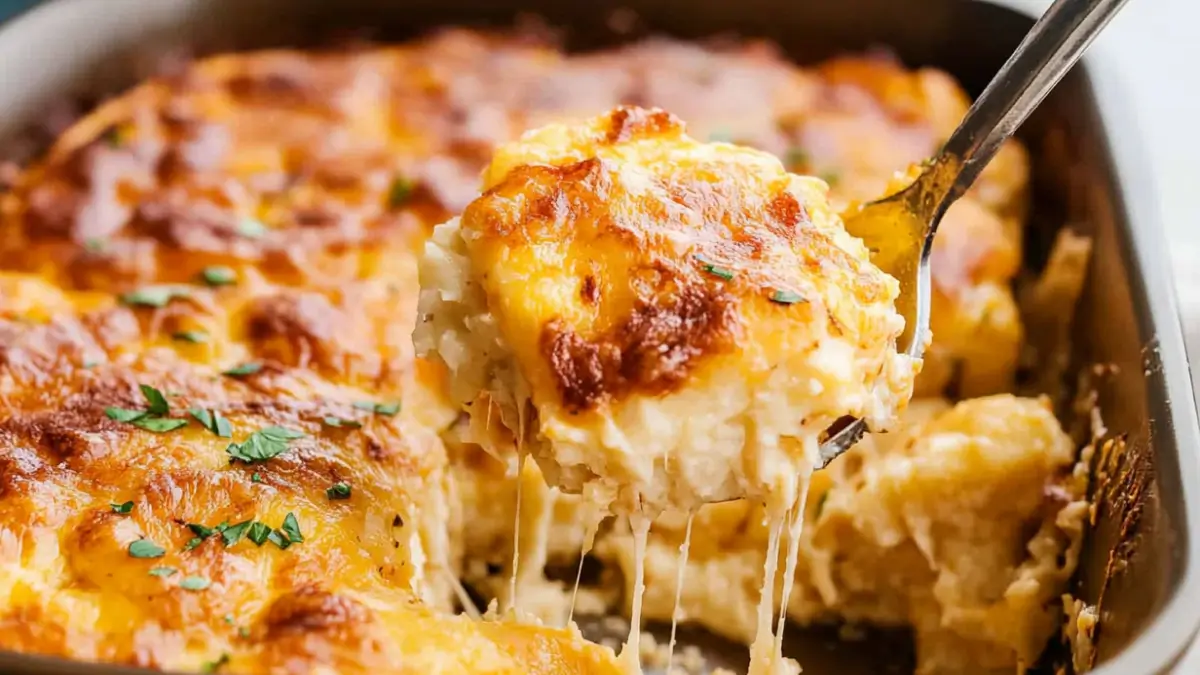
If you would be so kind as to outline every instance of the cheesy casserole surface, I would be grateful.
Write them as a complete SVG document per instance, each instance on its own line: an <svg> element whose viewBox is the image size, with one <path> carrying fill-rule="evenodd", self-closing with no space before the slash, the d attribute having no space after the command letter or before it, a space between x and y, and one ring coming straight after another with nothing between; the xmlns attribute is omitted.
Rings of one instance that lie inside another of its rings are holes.
<svg viewBox="0 0 1200 675"><path fill-rule="evenodd" d="M775 155L790 172L821 177L798 187L819 215L885 192L900 170L930 154L966 111L967 96L944 72L905 69L885 57L845 57L798 68L761 42L706 46L656 39L598 52L568 55L549 42L522 35L449 30L406 45L332 52L272 51L207 58L132 89L75 123L0 196L0 649L164 669L225 672L616 673L614 653L559 626L570 589L544 578L545 566L575 565L593 518L578 498L549 489L534 463L522 473L523 508L517 518L515 471L466 441L484 438L457 414L451 374L437 362L414 358L412 340L419 294L417 260L431 233L477 198L494 149L534 127L587 118L621 104L662 107L687 121L691 137L756 148ZM922 673L979 672L955 660L966 653L998 673L1023 665L1053 631L1053 609L1022 612L1059 591L1074 567L1080 494L1062 432L1037 401L1004 397L964 403L941 422L900 432L905 450L856 449L860 463L816 475L790 615L798 621L850 620L916 626ZM914 388L921 397L992 395L1010 389L1022 332L1009 284L1018 267L1028 168L1023 149L1010 143L946 217L934 253L933 343ZM739 617L752 616L765 555L760 508L738 501L703 509L694 524L685 619L743 641ZM507 593L517 520L522 524L518 598L541 603L546 626L456 616L458 579L485 595ZM668 512L653 525L647 561L647 615L669 617L680 514ZM958 521L920 500L907 513L892 497L947 484L961 469L1016 501L960 508ZM612 583L592 603L624 605L629 533L608 523L598 529L595 553ZM972 519L994 518L989 542L970 536ZM705 289L721 280L694 268ZM767 299L754 312L784 311Z"/></svg>

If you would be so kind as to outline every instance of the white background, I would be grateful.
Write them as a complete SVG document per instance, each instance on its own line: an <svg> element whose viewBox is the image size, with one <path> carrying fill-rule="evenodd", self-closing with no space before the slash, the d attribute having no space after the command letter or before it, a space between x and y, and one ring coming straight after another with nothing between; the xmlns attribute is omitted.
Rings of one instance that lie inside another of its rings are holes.
<svg viewBox="0 0 1200 675"><path fill-rule="evenodd" d="M1176 279L1176 290L1184 323L1188 350L1193 363L1200 363L1200 39L1200 0L1130 0L1095 45L1116 57L1105 60L1134 104L1138 128L1126 130L1144 144L1154 175L1154 179ZM1200 645L1195 646L1176 671L1179 675L1200 674ZM1038 8L1048 6L1048 0L1028 0L1023 3ZM1200 368L1193 367L1193 384L1200 383ZM1200 528L1193 526L1193 536L1200 536ZM1111 129L1109 133L1122 134L1125 130Z"/></svg>

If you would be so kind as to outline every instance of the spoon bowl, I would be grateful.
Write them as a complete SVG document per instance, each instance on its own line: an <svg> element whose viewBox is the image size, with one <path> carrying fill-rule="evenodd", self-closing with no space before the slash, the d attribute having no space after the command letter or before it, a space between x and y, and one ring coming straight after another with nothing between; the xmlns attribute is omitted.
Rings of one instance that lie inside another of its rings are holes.
<svg viewBox="0 0 1200 675"><path fill-rule="evenodd" d="M919 359L930 340L929 317L932 292L929 259L939 222L951 204L969 189L988 162L1067 72L1127 0L1056 0L1044 13L969 110L961 123L933 159L927 161L917 179L903 190L879 200L867 203L844 215L845 229L865 242L877 267L897 278L901 290L895 306L905 320L905 328L896 345L899 351ZM842 418L825 433L816 468L820 469L858 442L869 429L862 419Z"/></svg>

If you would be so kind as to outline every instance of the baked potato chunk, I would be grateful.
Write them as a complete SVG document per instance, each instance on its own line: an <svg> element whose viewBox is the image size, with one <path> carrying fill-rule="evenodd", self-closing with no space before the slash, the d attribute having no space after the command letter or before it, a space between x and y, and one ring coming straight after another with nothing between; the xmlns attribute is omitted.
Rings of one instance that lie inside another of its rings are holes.
<svg viewBox="0 0 1200 675"><path fill-rule="evenodd" d="M574 493L594 484L601 500L630 511L641 505L685 507L747 495L787 508L796 498L803 465L814 456L821 433L842 416L864 417L876 428L885 427L908 400L918 365L895 350L904 321L893 308L899 284L870 263L865 245L848 235L826 203L824 182L788 174L771 155L727 144L706 144L690 139L677 119L660 110L621 108L580 124L546 126L500 148L484 176L485 192L457 218L436 229L422 261L421 321L415 335L419 351L436 356L450 367L452 392L476 420L486 420L537 459L550 482Z"/></svg>

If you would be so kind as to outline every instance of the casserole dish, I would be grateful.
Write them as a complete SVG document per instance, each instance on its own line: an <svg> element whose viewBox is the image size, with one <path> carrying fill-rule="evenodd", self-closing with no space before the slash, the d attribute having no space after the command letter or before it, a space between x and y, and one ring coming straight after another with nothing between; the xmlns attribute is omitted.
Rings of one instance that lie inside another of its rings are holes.
<svg viewBox="0 0 1200 675"><path fill-rule="evenodd" d="M1112 364L1097 382L1097 404L1107 429L1124 440L1098 484L1098 520L1081 568L1076 595L1088 603L1100 603L1099 673L1164 673L1197 628L1196 557L1188 523L1197 523L1196 421L1185 360L1155 213L1145 201L1148 175L1127 144L1109 149L1105 130L1133 128L1109 82L1088 80L1095 58L1066 81L1021 134L1034 159L1034 199L1026 259L1036 269L1044 260L1055 231L1065 222L1094 240L1094 261L1075 324L1073 364L1081 374L1091 373L1090 364ZM517 9L543 15L551 25L567 27L569 45L585 49L613 41L608 25L616 4L562 7L549 3L352 2L348 3L200 0L147 3L59 0L33 10L0 33L6 115L0 134L15 137L54 99L66 93L96 95L125 88L146 75L156 56L185 43L200 52L305 44L345 29L372 27L366 36L392 41L441 24L510 24ZM660 0L634 3L639 19L622 28L697 38L730 31L776 40L796 60L807 61L842 51L889 45L907 64L940 66L976 92L1032 23L1029 17L994 5L946 0L923 0L918 11L882 0L792 5L756 0L733 7L721 3ZM894 662L894 652L848 647L821 658L803 649L796 654L815 671L878 672L880 664ZM3 669L22 672L106 672L112 670L6 655Z"/></svg>

